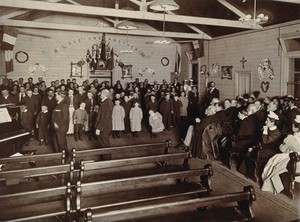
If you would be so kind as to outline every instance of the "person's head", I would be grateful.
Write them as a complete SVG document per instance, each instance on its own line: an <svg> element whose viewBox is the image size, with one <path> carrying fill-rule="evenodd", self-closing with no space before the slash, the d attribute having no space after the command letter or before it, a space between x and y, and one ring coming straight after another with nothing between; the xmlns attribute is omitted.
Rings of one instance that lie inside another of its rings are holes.
<svg viewBox="0 0 300 222"><path fill-rule="evenodd" d="M238 101L234 99L232 100L231 101L231 106L233 107L237 107L238 105Z"/></svg>
<svg viewBox="0 0 300 222"><path fill-rule="evenodd" d="M119 99L115 99L114 103L115 103L116 106L120 105L120 100Z"/></svg>
<svg viewBox="0 0 300 222"><path fill-rule="evenodd" d="M256 106L257 111L261 109L262 105L261 101L260 100L256 100L254 103L255 108Z"/></svg>
<svg viewBox="0 0 300 222"><path fill-rule="evenodd" d="M170 100L170 94L168 92L165 96L166 100Z"/></svg>
<svg viewBox="0 0 300 222"><path fill-rule="evenodd" d="M38 85L35 85L33 89L34 94L35 93L39 93L39 90Z"/></svg>
<svg viewBox="0 0 300 222"><path fill-rule="evenodd" d="M33 83L33 78L31 77L28 78L28 83Z"/></svg>
<svg viewBox="0 0 300 222"><path fill-rule="evenodd" d="M100 106L96 104L94 107L94 111L97 112L99 111Z"/></svg>
<svg viewBox="0 0 300 222"><path fill-rule="evenodd" d="M8 87L2 87L1 92L4 97L5 97L9 95L9 92Z"/></svg>
<svg viewBox="0 0 300 222"><path fill-rule="evenodd" d="M273 112L277 110L278 108L278 104L272 101L273 102L270 102L267 108L267 111L273 111Z"/></svg>
<svg viewBox="0 0 300 222"><path fill-rule="evenodd" d="M124 96L124 101L127 102L129 101L129 97L128 96Z"/></svg>
<svg viewBox="0 0 300 222"><path fill-rule="evenodd" d="M80 86L78 87L78 91L81 95L84 91L84 90L82 86Z"/></svg>
<svg viewBox="0 0 300 222"><path fill-rule="evenodd" d="M211 81L213 82L210 82L210 88L215 88L216 85L215 82Z"/></svg>
<svg viewBox="0 0 300 222"><path fill-rule="evenodd" d="M294 121L293 126L292 128L294 133L299 133L300 131L300 115L296 115L296 117Z"/></svg>
<svg viewBox="0 0 300 222"><path fill-rule="evenodd" d="M66 96L66 92L61 90L58 90L56 93L56 97L55 97L58 102L62 101L65 97Z"/></svg>
<svg viewBox="0 0 300 222"><path fill-rule="evenodd" d="M121 97L121 96L118 92L115 96L115 99L119 100Z"/></svg>
<svg viewBox="0 0 300 222"><path fill-rule="evenodd" d="M248 116L247 108L245 107L244 107L239 111L238 116L240 120L242 120L246 117Z"/></svg>
<svg viewBox="0 0 300 222"><path fill-rule="evenodd" d="M225 99L224 102L224 109L229 109L227 108L231 107L231 101L229 99Z"/></svg>
<svg viewBox="0 0 300 222"><path fill-rule="evenodd" d="M54 96L54 92L53 89L49 89L47 93L48 97L53 97Z"/></svg>
<svg viewBox="0 0 300 222"><path fill-rule="evenodd" d="M42 105L41 107L41 111L43 111L43 112L49 109L48 108L46 105Z"/></svg>
<svg viewBox="0 0 300 222"><path fill-rule="evenodd" d="M149 114L150 116L154 115L154 111L153 110L149 110Z"/></svg>
<svg viewBox="0 0 300 222"><path fill-rule="evenodd" d="M178 99L179 99L177 95L174 96L174 101L178 101Z"/></svg>
<svg viewBox="0 0 300 222"><path fill-rule="evenodd" d="M211 105L210 106L209 105L205 111L205 115L208 116L214 115L217 111L216 110L215 106Z"/></svg>
<svg viewBox="0 0 300 222"><path fill-rule="evenodd" d="M248 115L250 115L256 112L257 110L256 106L252 103L250 103L247 108Z"/></svg>
<svg viewBox="0 0 300 222"><path fill-rule="evenodd" d="M38 82L41 83L43 81L43 77L39 76L38 78Z"/></svg>
<svg viewBox="0 0 300 222"><path fill-rule="evenodd" d="M109 98L110 93L109 90L105 89L104 88L101 92L100 96L101 100L105 100L105 99Z"/></svg>
<svg viewBox="0 0 300 222"><path fill-rule="evenodd" d="M155 95L151 95L150 99L151 99L152 102L155 102L156 98Z"/></svg>
<svg viewBox="0 0 300 222"><path fill-rule="evenodd" d="M20 103L20 107L21 111L25 111L27 108L27 104L25 102L21 102L23 103Z"/></svg>
<svg viewBox="0 0 300 222"><path fill-rule="evenodd" d="M24 83L24 79L23 78L19 78L19 83L22 84Z"/></svg>
<svg viewBox="0 0 300 222"><path fill-rule="evenodd" d="M92 99L93 97L93 93L89 91L87 94L88 99Z"/></svg>
<svg viewBox="0 0 300 222"><path fill-rule="evenodd" d="M26 92L27 96L31 97L33 93L34 92L30 89L29 88Z"/></svg>
<svg viewBox="0 0 300 222"><path fill-rule="evenodd" d="M266 122L266 126L268 126L268 128L274 127L278 123L279 119L278 115L273 112L274 111L270 111L267 117Z"/></svg>
<svg viewBox="0 0 300 222"><path fill-rule="evenodd" d="M68 95L71 96L75 95L74 94L74 90L73 89L69 89L68 91Z"/></svg>
<svg viewBox="0 0 300 222"><path fill-rule="evenodd" d="M186 93L183 91L181 91L181 97L185 97Z"/></svg>
<svg viewBox="0 0 300 222"><path fill-rule="evenodd" d="M80 104L80 108L85 109L86 105L86 103L85 102L81 102Z"/></svg>
<svg viewBox="0 0 300 222"><path fill-rule="evenodd" d="M135 106L133 107L139 107L139 102L136 101L133 105Z"/></svg>

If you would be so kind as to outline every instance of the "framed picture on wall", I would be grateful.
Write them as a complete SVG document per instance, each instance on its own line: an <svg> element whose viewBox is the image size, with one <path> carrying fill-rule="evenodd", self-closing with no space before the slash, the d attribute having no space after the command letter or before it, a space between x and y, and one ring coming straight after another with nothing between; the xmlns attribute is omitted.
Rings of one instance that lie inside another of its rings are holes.
<svg viewBox="0 0 300 222"><path fill-rule="evenodd" d="M232 80L232 72L233 66L222 66L221 69L221 79L227 79Z"/></svg>
<svg viewBox="0 0 300 222"><path fill-rule="evenodd" d="M78 63L74 62L76 63L71 62L70 64L71 66L71 70L70 77L83 77L82 74L82 66L79 66Z"/></svg>
<svg viewBox="0 0 300 222"><path fill-rule="evenodd" d="M122 69L122 77L120 78L124 79L127 78L131 78L131 79L133 78L132 73L132 65L124 65Z"/></svg>

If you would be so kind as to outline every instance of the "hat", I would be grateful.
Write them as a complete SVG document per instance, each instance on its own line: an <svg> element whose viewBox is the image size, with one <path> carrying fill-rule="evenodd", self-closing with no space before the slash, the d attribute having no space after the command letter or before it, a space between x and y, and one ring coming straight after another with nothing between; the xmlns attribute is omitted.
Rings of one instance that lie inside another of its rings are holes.
<svg viewBox="0 0 300 222"><path fill-rule="evenodd" d="M297 123L300 123L300 115L296 115L296 117L294 121Z"/></svg>
<svg viewBox="0 0 300 222"><path fill-rule="evenodd" d="M279 120L279 118L277 114L272 111L270 111L268 115L268 117L276 120ZM299 117L300 119L300 114ZM300 120L299 119L299 121L300 121Z"/></svg>
<svg viewBox="0 0 300 222"><path fill-rule="evenodd" d="M291 95L287 95L285 99L287 101L298 101L298 99Z"/></svg>

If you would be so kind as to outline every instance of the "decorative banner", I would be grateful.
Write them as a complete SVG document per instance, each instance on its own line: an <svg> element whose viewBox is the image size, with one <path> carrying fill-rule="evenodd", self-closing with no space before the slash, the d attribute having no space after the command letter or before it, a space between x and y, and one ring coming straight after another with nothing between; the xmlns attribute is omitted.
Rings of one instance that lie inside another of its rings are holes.
<svg viewBox="0 0 300 222"><path fill-rule="evenodd" d="M269 89L270 82L268 81L264 82L266 81L262 81L261 84L261 88L264 93L266 93Z"/></svg>
<svg viewBox="0 0 300 222"><path fill-rule="evenodd" d="M70 46L81 43L85 41L93 41L102 40L102 37L100 36L91 36L83 38L83 37L73 40L70 41L61 45L60 47L54 49L49 52L42 50L43 55L44 54L48 54L48 53L53 55L58 53L63 50L68 48ZM152 52L149 54L147 54L141 50L136 47L132 45L128 44L129 47L134 51L144 58L145 58L149 59L154 52ZM116 44L119 44L124 45L128 43L125 41L118 40L114 38L109 37L105 40L108 45L109 45L110 41L111 41Z"/></svg>
<svg viewBox="0 0 300 222"><path fill-rule="evenodd" d="M145 74L151 74L151 76L155 75L155 70L151 68L147 67L143 67L139 69L138 72L140 76L143 76Z"/></svg>
<svg viewBox="0 0 300 222"><path fill-rule="evenodd" d="M33 65L28 68L28 74L32 75L32 77L35 73L35 72L39 70L43 72L45 76L48 71L48 67L47 69L45 66L38 63L37 63Z"/></svg>
<svg viewBox="0 0 300 222"><path fill-rule="evenodd" d="M220 76L220 73L221 69L219 64L217 63L213 63L212 66L211 76Z"/></svg>
<svg viewBox="0 0 300 222"><path fill-rule="evenodd" d="M271 61L268 59L262 59L259 64L258 69L258 73L260 81L261 80L263 79L265 75L269 75L269 79L273 80L274 78L274 71L271 65Z"/></svg>

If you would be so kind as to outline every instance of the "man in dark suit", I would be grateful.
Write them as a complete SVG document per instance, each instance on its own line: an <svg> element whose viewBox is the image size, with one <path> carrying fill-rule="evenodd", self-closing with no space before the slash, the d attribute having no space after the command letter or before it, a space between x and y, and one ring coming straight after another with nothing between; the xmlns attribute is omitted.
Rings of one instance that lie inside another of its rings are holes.
<svg viewBox="0 0 300 222"><path fill-rule="evenodd" d="M299 99L292 97L294 96L288 96L287 95L286 100L288 103L288 107L289 107L285 115L285 119L284 128L283 130L285 134L292 134L293 132L292 128L294 121L296 117L296 115L300 115L300 111L296 105L296 103L298 100Z"/></svg>
<svg viewBox="0 0 300 222"><path fill-rule="evenodd" d="M96 135L99 136L100 146L103 147L110 147L110 144L109 137L112 130L112 113L114 104L113 103L109 98L109 92L107 89L103 89L100 95L101 99L101 103L99 111L96 122Z"/></svg>
<svg viewBox="0 0 300 222"><path fill-rule="evenodd" d="M67 156L69 156L67 142L66 135L68 130L69 124L69 106L66 99L65 100L66 94L66 92L64 91L59 90L56 94L56 96L57 104L52 113L52 121L54 128L54 151L57 152L61 152L62 150L66 150Z"/></svg>
<svg viewBox="0 0 300 222"><path fill-rule="evenodd" d="M207 107L209 106L213 98L218 98L218 99L220 98L220 94L218 89L216 87L215 82L209 82L208 84L207 93L206 91L205 106Z"/></svg>

